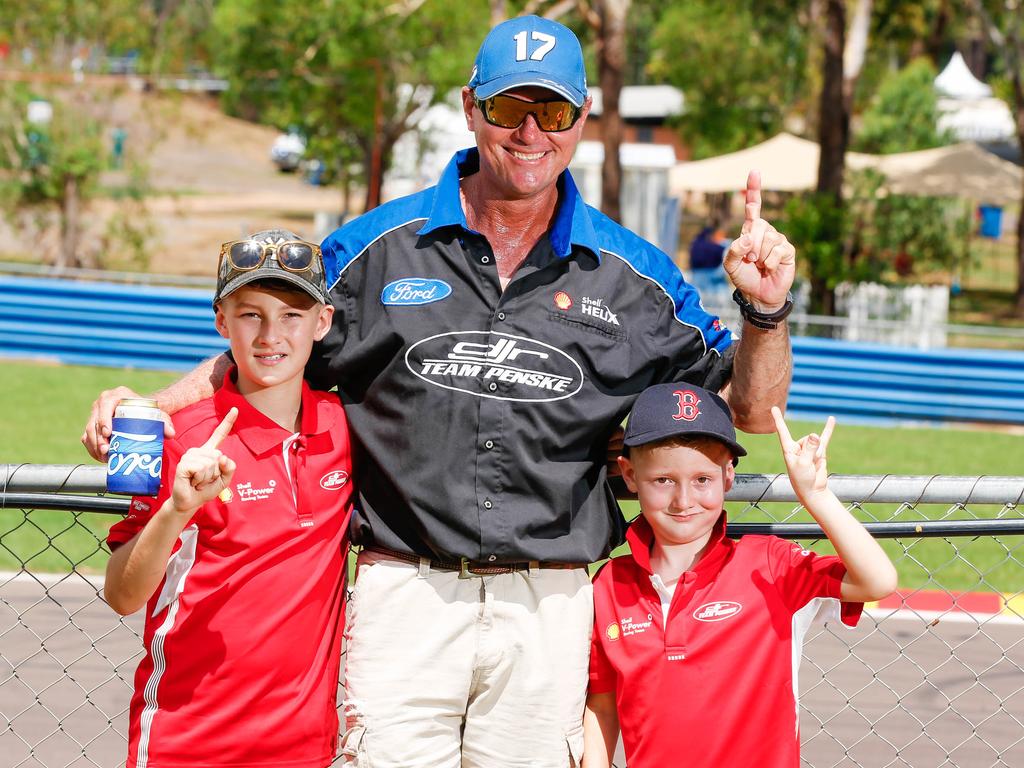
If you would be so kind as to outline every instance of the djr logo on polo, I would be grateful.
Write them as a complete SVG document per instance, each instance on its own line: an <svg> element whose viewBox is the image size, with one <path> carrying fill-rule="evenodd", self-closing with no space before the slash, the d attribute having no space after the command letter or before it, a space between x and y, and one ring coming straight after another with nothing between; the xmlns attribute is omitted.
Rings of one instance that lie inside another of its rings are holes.
<svg viewBox="0 0 1024 768"><path fill-rule="evenodd" d="M349 477L348 473L342 470L337 470L325 474L321 479L319 485L325 490L335 490L344 486L348 481Z"/></svg>
<svg viewBox="0 0 1024 768"><path fill-rule="evenodd" d="M742 609L742 605L736 602L730 601L717 601L702 605L694 611L693 618L703 622L714 622L728 619L738 614Z"/></svg>
<svg viewBox="0 0 1024 768"><path fill-rule="evenodd" d="M528 338L487 331L461 331L441 334L424 339L410 347L405 356L406 365L414 375L430 384L476 396L513 401L547 402L571 397L581 390L583 381L582 368L571 356L556 347Z"/></svg>
<svg viewBox="0 0 1024 768"><path fill-rule="evenodd" d="M396 306L414 306L427 304L439 301L448 297L452 292L451 286L444 281L437 279L411 277L393 281L385 286L381 295L381 304Z"/></svg>

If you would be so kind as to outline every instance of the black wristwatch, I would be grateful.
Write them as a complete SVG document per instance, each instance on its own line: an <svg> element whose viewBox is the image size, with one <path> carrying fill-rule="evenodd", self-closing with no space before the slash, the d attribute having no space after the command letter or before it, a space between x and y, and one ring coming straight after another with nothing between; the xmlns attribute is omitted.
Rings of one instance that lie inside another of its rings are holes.
<svg viewBox="0 0 1024 768"><path fill-rule="evenodd" d="M777 328L779 323L786 319L793 309L794 305L791 293L787 293L786 301L781 308L771 313L764 313L756 310L739 289L737 288L732 295L733 300L738 304L741 314L745 320L755 327L764 330L772 330Z"/></svg>

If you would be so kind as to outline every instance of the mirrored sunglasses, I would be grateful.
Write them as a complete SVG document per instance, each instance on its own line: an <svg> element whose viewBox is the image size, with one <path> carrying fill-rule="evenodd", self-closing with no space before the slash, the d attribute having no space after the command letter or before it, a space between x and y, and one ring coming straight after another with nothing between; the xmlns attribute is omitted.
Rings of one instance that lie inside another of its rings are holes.
<svg viewBox="0 0 1024 768"><path fill-rule="evenodd" d="M294 272L315 271L314 263L322 263L321 249L317 245L302 241L288 241L277 243L267 243L246 239L222 244L220 257L227 260L232 268L239 271L247 271L259 268L271 253L275 254L275 259L281 268Z"/></svg>
<svg viewBox="0 0 1024 768"><path fill-rule="evenodd" d="M496 126L509 129L519 128L528 115L533 115L540 129L546 132L560 132L572 128L582 113L582 109L563 99L537 102L524 100L511 96L499 94L487 99L474 99L475 104L480 110L487 122Z"/></svg>

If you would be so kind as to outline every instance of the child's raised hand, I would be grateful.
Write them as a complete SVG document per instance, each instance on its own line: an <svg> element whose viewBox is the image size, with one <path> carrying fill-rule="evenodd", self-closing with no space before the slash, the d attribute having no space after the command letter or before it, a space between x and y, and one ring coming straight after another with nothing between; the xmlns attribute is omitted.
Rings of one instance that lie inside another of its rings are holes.
<svg viewBox="0 0 1024 768"><path fill-rule="evenodd" d="M795 492L801 497L827 489L828 475L826 461L826 450L835 426L835 419L831 415L827 420L821 436L812 433L796 441L792 438L779 408L773 406L771 411L776 427L788 473Z"/></svg>
<svg viewBox="0 0 1024 768"><path fill-rule="evenodd" d="M231 431L238 414L237 409L232 407L204 445L191 448L184 453L176 468L171 500L174 509L181 513L191 514L203 504L218 496L229 485L236 467L235 463L219 450L218 446Z"/></svg>

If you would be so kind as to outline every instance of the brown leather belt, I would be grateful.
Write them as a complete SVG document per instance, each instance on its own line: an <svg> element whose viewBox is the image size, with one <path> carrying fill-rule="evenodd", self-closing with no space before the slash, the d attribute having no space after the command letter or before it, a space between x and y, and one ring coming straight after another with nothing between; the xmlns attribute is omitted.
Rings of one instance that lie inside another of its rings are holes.
<svg viewBox="0 0 1024 768"><path fill-rule="evenodd" d="M528 571L532 568L547 569L565 569L586 568L584 564L554 562L534 561L494 564L482 561L472 561L465 558L458 560L439 560L427 558L429 566L432 570L458 572L461 578L467 578L471 576L505 574ZM367 552L374 552L399 561L420 565L422 558L417 555L402 552L376 545L365 547Z"/></svg>

